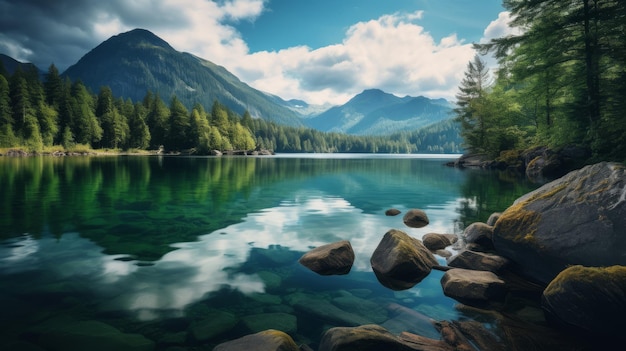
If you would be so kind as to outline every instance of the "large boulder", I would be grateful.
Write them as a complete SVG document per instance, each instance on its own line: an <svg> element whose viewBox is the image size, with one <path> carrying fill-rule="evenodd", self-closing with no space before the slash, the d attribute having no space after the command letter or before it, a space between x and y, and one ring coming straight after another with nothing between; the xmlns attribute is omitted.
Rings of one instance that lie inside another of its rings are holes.
<svg viewBox="0 0 626 351"><path fill-rule="evenodd" d="M548 286L544 291L542 297L542 306L549 320L554 321L575 331L581 331L599 336L608 336L614 338L625 338L622 318L626 313L626 266L613 266L604 268L588 267L577 265L568 268L561 272Z"/></svg>
<svg viewBox="0 0 626 351"><path fill-rule="evenodd" d="M384 328L377 325L365 325L357 327L337 327L329 329L324 333L318 350L321 351L376 351L380 350L397 351L410 351L415 350L408 346L399 338L392 334Z"/></svg>
<svg viewBox="0 0 626 351"><path fill-rule="evenodd" d="M244 336L240 338L217 345L213 350L216 351L236 351L245 350L268 351L298 351L299 349L292 338L287 334L281 331L270 329L256 333Z"/></svg>
<svg viewBox="0 0 626 351"><path fill-rule="evenodd" d="M302 265L321 275L341 275L349 273L353 264L355 258L355 254L349 241L343 241L337 242L320 246L304 254L299 260Z"/></svg>
<svg viewBox="0 0 626 351"><path fill-rule="evenodd" d="M491 300L501 300L505 297L507 290L505 282L492 272L484 271L477 271L458 268L454 268L447 271L441 279L441 284L445 295L463 303L471 305L477 302L479 303Z"/></svg>
<svg viewBox="0 0 626 351"><path fill-rule="evenodd" d="M532 279L547 285L557 274L570 265L599 266L626 265L626 184L626 168L621 164L601 162L570 173L516 200L513 205L503 212L494 227L493 239L495 248L498 253L512 260L523 274Z"/></svg>
<svg viewBox="0 0 626 351"><path fill-rule="evenodd" d="M438 265L437 261L431 252L418 240L399 230L391 229L385 235L373 253L370 260L372 268L381 284L391 289L398 290L402 290L410 288L425 278L430 272L433 266Z"/></svg>

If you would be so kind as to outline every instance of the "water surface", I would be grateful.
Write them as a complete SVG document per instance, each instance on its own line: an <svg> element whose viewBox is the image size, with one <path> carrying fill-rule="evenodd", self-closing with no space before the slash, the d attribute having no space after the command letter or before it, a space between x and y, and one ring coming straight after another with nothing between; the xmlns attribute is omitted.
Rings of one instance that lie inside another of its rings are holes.
<svg viewBox="0 0 626 351"><path fill-rule="evenodd" d="M501 173L455 169L443 166L451 157L416 155L309 155L266 157L50 157L0 158L0 309L0 344L20 340L48 348L54 342L40 336L41 325L99 321L126 333L139 334L153 341L159 351L174 345L208 351L217 343L268 328L287 329L297 342L316 346L321 334L327 327L371 322L381 324L396 333L406 330L429 335L423 324L397 312L398 306L436 320L465 318L454 307L456 303L442 294L440 284L441 272L433 271L426 279L411 289L396 292L379 285L368 261L383 235L392 227L418 238L429 232L459 234L465 226L506 208L514 199L536 186L515 177ZM296 260L310 248L340 240L350 240L357 258L349 275L321 277L299 265ZM390 217L383 214L388 208L425 210L431 223L422 229L407 228L402 222L402 215ZM307 306L315 306L341 312L329 317ZM206 327L212 319L222 325ZM437 256L442 265L446 258Z"/></svg>

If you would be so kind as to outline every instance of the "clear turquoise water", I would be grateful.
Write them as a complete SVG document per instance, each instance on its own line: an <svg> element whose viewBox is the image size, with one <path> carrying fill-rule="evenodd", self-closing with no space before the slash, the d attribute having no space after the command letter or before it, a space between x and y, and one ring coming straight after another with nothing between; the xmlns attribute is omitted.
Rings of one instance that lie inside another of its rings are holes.
<svg viewBox="0 0 626 351"><path fill-rule="evenodd" d="M381 324L392 331L432 332L408 313L399 315L394 305L436 320L465 318L454 307L456 303L442 294L440 284L441 272L434 271L414 288L395 292L379 285L368 261L385 232L395 227L419 239L426 233L458 233L471 222L484 221L492 212L504 210L515 198L537 187L513 176L500 173L453 169L443 165L451 157L371 155L281 155L274 157L185 158L181 157L64 157L0 158L0 325L0 345L21 341L52 350L59 341L40 331L87 321L99 321L126 333L139 334L155 343L157 351L180 345L190 350L209 350L218 343L269 327L286 329L298 343L306 343L315 348L322 332L329 327L367 322ZM357 258L349 275L321 277L299 265L297 259L310 248L340 240L350 240ZM423 229L406 228L401 215L391 218L383 213L392 206L403 212L414 207L425 210L431 223ZM344 315L326 316L307 307L318 305L327 310L339 309ZM216 321L208 334L199 332L209 321ZM81 349L84 345L73 343L68 348ZM442 265L446 259L437 256Z"/></svg>

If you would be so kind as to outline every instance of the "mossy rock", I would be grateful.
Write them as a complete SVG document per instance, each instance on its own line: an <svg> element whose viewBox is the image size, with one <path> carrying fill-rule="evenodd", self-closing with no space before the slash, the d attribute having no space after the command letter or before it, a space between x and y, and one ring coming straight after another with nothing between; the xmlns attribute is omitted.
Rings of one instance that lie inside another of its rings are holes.
<svg viewBox="0 0 626 351"><path fill-rule="evenodd" d="M571 173L517 199L512 206L505 210L495 224L493 236L494 247L499 254L510 259L523 275L546 285L560 272L570 265L599 266L626 265L626 213L626 168L621 164L602 162Z"/></svg>
<svg viewBox="0 0 626 351"><path fill-rule="evenodd" d="M585 267L578 265L567 268L561 272L545 289L542 296L542 305L549 319L575 332L584 332L596 336L624 338L623 333L623 323L616 322L626 314L626 266L596 267Z"/></svg>

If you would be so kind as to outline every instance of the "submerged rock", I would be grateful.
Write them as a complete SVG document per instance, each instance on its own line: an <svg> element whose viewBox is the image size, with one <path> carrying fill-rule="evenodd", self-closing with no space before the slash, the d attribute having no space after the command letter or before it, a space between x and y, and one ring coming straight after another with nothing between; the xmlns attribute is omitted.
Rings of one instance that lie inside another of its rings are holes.
<svg viewBox="0 0 626 351"><path fill-rule="evenodd" d="M353 264L355 258L355 254L349 241L344 241L323 245L312 250L304 254L299 260L302 265L321 275L341 275L349 273Z"/></svg>
<svg viewBox="0 0 626 351"><path fill-rule="evenodd" d="M155 346L154 342L139 334L130 334L124 333L110 325L97 321L58 321L52 320L42 325L29 330L37 344L47 350L82 350L105 351L113 350L120 351L149 351L154 350Z"/></svg>
<svg viewBox="0 0 626 351"><path fill-rule="evenodd" d="M381 284L391 289L397 290L401 290L410 288L425 278L430 272L433 266L439 264L432 253L418 240L399 230L392 229L386 233L381 241L373 253L370 260L372 268Z"/></svg>
<svg viewBox="0 0 626 351"><path fill-rule="evenodd" d="M231 330L237 323L237 319L233 314L223 311L215 310L206 315L204 319L193 323L190 328L191 334L196 341L206 341Z"/></svg>
<svg viewBox="0 0 626 351"><path fill-rule="evenodd" d="M582 331L598 336L608 336L614 338L626 339L623 329L624 323L620 322L626 313L626 266L615 266L603 268L577 266L570 267L561 272L545 289L542 296L542 305L549 319L576 332Z"/></svg>
<svg viewBox="0 0 626 351"><path fill-rule="evenodd" d="M404 215L403 220L404 224L409 227L416 228L420 228L424 227L430 223L428 217L424 211L417 209L411 209Z"/></svg>
<svg viewBox="0 0 626 351"><path fill-rule="evenodd" d="M620 164L602 162L570 173L516 200L513 205L503 212L494 227L493 241L497 252L515 262L521 273L546 285L559 273L569 265L599 266L626 265L626 184L626 168Z"/></svg>
<svg viewBox="0 0 626 351"><path fill-rule="evenodd" d="M292 338L287 334L281 331L270 329L249 335L217 345L213 350L216 351L239 351L244 350L267 351L298 351L299 349Z"/></svg>

